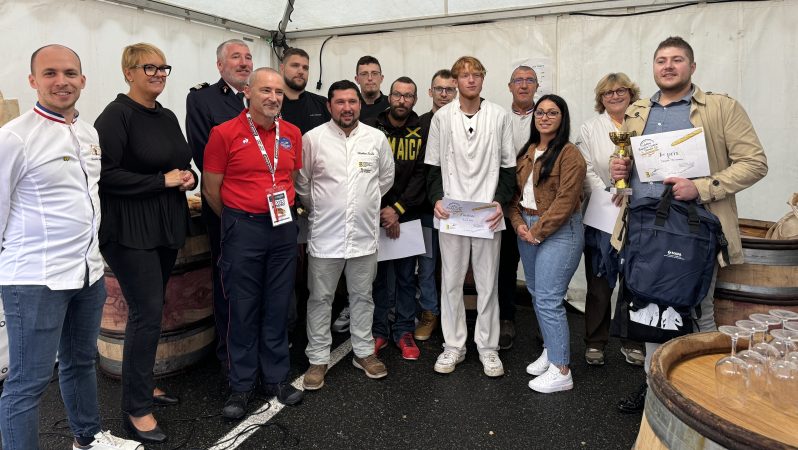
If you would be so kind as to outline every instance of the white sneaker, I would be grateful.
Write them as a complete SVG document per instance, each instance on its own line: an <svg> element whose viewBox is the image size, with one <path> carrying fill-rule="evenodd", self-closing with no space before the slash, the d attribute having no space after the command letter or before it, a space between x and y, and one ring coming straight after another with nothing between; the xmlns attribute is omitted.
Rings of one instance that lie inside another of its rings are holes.
<svg viewBox="0 0 798 450"><path fill-rule="evenodd" d="M73 450L81 450L85 449L96 450L143 450L144 446L137 441L124 439L119 437L113 436L110 431L101 431L94 435L94 441L86 447L78 447L73 441Z"/></svg>
<svg viewBox="0 0 798 450"><path fill-rule="evenodd" d="M547 356L547 350L545 347L542 353L537 360L527 366L526 371L529 374L535 376L539 376L545 373L550 366L550 362Z"/></svg>
<svg viewBox="0 0 798 450"><path fill-rule="evenodd" d="M455 369L456 365L464 361L466 355L455 351L450 350L446 350L439 355L434 366L435 372L445 374L452 373Z"/></svg>
<svg viewBox="0 0 798 450"><path fill-rule="evenodd" d="M338 333L343 333L349 330L350 318L350 309L347 305L340 313L338 317L334 322L331 327L332 331Z"/></svg>
<svg viewBox="0 0 798 450"><path fill-rule="evenodd" d="M498 352L494 351L485 351L479 355L480 360L483 365L483 370L485 374L490 377L499 377L504 375L503 365L499 357Z"/></svg>
<svg viewBox="0 0 798 450"><path fill-rule="evenodd" d="M561 374L560 369L555 364L550 364L548 370L543 374L532 380L528 384L529 388L535 391L543 393L551 393L573 389L573 382L570 369L567 375Z"/></svg>

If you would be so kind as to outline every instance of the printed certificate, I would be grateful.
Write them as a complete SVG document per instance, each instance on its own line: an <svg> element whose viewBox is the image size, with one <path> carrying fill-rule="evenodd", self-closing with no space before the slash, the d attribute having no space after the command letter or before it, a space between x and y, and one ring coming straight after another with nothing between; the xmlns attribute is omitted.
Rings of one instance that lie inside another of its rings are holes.
<svg viewBox="0 0 798 450"><path fill-rule="evenodd" d="M641 182L662 181L669 177L696 178L710 175L708 156L703 128L693 128L669 132L631 137L631 141L636 170Z"/></svg>

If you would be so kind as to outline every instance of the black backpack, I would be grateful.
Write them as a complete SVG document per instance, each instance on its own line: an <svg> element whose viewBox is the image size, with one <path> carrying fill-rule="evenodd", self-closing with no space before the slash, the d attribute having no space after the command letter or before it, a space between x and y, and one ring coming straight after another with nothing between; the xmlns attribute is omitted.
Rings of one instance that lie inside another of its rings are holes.
<svg viewBox="0 0 798 450"><path fill-rule="evenodd" d="M681 311L697 306L707 294L711 284L718 252L722 252L724 259L728 261L727 243L718 218L706 209L699 207L693 202L684 202L672 199L672 185L665 185L665 190L660 199L642 198L633 201L627 208L621 240L625 242L621 251L621 272L627 297L641 307L651 303L661 306L669 306Z"/></svg>

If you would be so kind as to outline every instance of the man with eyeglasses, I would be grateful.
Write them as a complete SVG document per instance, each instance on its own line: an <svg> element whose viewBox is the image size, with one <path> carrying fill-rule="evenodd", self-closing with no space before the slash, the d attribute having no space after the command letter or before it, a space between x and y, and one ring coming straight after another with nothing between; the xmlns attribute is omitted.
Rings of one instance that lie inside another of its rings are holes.
<svg viewBox="0 0 798 450"><path fill-rule="evenodd" d="M516 335L515 324L517 277L518 266L520 259L515 233L509 219L505 213L506 228L502 233L502 242L500 253L498 284L499 311L500 317L499 348L508 349L512 347ZM524 151L523 145L529 140L533 113L534 99L538 86L537 74L532 68L526 65L520 65L512 72L508 87L512 95L511 114L511 119L513 138L513 147L517 155Z"/></svg>
<svg viewBox="0 0 798 450"><path fill-rule="evenodd" d="M417 275L420 294L419 298L420 316L414 334L415 340L424 341L429 339L438 326L440 314L439 297L439 287L435 275L440 256L438 238L438 230L434 229L433 218L433 206L425 194L420 210L422 226L429 230L430 236L430 257L423 255L417 256ZM433 75L428 93L432 100L432 109L418 118L422 131L422 140L426 144L430 125L433 115L441 108L456 98L457 94L457 83L449 69L440 69ZM429 172L429 166L425 165L425 177Z"/></svg>
<svg viewBox="0 0 798 450"><path fill-rule="evenodd" d="M705 92L693 83L691 78L696 68L693 49L682 37L669 37L658 45L653 58L653 77L659 89L651 98L637 100L627 108L622 130L642 135L700 127L704 129L701 139L705 139L710 169L710 176L692 179L670 177L661 182L642 183L630 159L611 158L610 163L611 180L628 179L633 190L631 198L616 199L622 206L612 237L613 246L619 250L622 244L617 238L624 222L624 212L629 202L642 197L660 198L667 184L672 185L673 198L678 201L692 202L717 216L721 223L723 232L728 242L728 262L719 254L718 263L722 265L744 263L738 221L735 194L757 182L766 175L768 169L765 153L749 118L741 105L727 95ZM706 296L699 304L700 313L694 322L700 332L715 330L713 296L715 277ZM641 387L618 404L618 410L627 413L642 411L644 405L647 386L645 382ZM651 356L660 344L646 342L645 372L649 372Z"/></svg>
<svg viewBox="0 0 798 450"><path fill-rule="evenodd" d="M246 42L236 39L231 39L220 44L216 51L216 65L222 78L213 85L203 83L191 88L186 100L186 132L188 144L192 151L194 162L199 170L203 171L204 151L212 128L237 116L244 108L244 90L247 80L253 69L252 56ZM226 378L228 370L227 333L229 319L228 306L223 294L217 262L220 256L220 229L221 219L210 207L204 195L202 201L202 217L207 229L212 260L213 294L213 308L217 334L216 355Z"/></svg>
<svg viewBox="0 0 798 450"><path fill-rule="evenodd" d="M389 96L390 107L373 118L367 118L363 122L378 129L385 134L393 153L395 174L393 187L381 198L380 223L389 238L394 239L400 237L400 223L419 219L419 210L425 195L424 145L423 134L418 115L412 110L417 100L417 88L412 79L402 76L392 83ZM379 262L374 287L374 319L372 331L375 341L375 355L391 341L398 346L405 360L417 360L420 354L413 337L416 310L415 299L416 290L414 276L417 256L411 257ZM390 308L395 308L395 322L391 325L388 318Z"/></svg>
<svg viewBox="0 0 798 450"><path fill-rule="evenodd" d="M361 119L364 120L371 117L376 117L379 113L384 111L390 107L388 97L381 92L380 87L384 77L381 71L381 66L378 60L374 56L367 55L360 58L357 63L355 80L359 86L363 100L361 111Z"/></svg>
<svg viewBox="0 0 798 450"><path fill-rule="evenodd" d="M488 217L488 226L495 232L492 240L439 233L442 265L441 325L445 343L443 352L437 359L433 370L440 373L451 373L465 358L467 330L463 300L463 284L468 265L471 259L478 296L478 314L474 337L485 374L491 378L504 375L503 365L498 355L499 343L499 316L497 292L497 274L502 234L496 230L503 222L503 205L510 200L515 190L515 170L516 152L513 147L511 124L507 112L499 106L480 97L486 71L480 61L468 55L457 60L451 70L457 81L459 97L439 110L433 117L426 148L425 163L431 166L428 177L428 197L434 204L435 218L446 219L450 213L443 207L442 198L493 204L494 212Z"/></svg>

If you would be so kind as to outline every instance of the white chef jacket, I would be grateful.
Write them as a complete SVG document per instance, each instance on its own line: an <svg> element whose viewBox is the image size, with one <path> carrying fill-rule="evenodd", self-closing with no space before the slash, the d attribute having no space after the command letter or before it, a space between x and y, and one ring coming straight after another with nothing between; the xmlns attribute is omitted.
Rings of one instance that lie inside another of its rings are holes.
<svg viewBox="0 0 798 450"><path fill-rule="evenodd" d="M516 167L516 152L514 148L511 122L507 111L492 102L483 100L479 111L469 121L461 111L459 97L438 110L432 120L426 148L425 164L441 167L443 188L445 197L463 201L490 202L494 199L498 182L500 168ZM473 127L473 132L469 133L468 126Z"/></svg>
<svg viewBox="0 0 798 450"><path fill-rule="evenodd" d="M0 251L0 285L44 285L53 290L79 289L84 286L87 266L91 285L103 276L103 264L98 245L97 233L100 222L100 204L98 194L98 183L101 167L101 154L97 132L92 126L77 118L70 124L64 123L64 117L37 104L34 108L0 128L0 232L3 236Z"/></svg>
<svg viewBox="0 0 798 450"><path fill-rule="evenodd" d="M296 191L309 213L308 253L312 256L322 258L353 258L376 253L379 233L380 198L392 187L394 178L394 162L391 148L383 132L359 122L348 137L332 120L307 132L303 137L303 165L296 178Z"/></svg>
<svg viewBox="0 0 798 450"><path fill-rule="evenodd" d="M586 121L581 127L579 136L576 143L587 164L587 171L584 183L584 190L587 198L594 189L604 189L611 185L609 169L609 159L615 151L615 146L609 138L609 132L618 131L609 115L605 112Z"/></svg>

